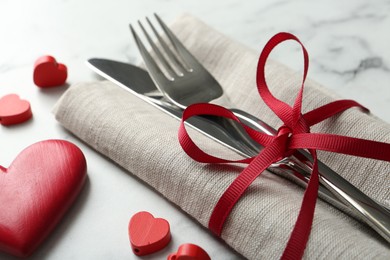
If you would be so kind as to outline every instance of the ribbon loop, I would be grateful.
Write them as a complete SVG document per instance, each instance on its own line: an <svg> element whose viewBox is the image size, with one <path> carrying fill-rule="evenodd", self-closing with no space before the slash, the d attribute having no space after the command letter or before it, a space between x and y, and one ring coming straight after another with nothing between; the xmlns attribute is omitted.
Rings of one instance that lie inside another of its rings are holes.
<svg viewBox="0 0 390 260"><path fill-rule="evenodd" d="M308 149L313 158L313 167L310 179L303 198L301 208L294 227L282 257L284 259L298 259L302 258L309 237L312 224L317 197L319 181L316 149L382 160L390 161L390 144L335 135L310 133L310 126L318 123L351 107L358 107L367 112L368 110L353 100L341 100L330 103L303 114L301 112L304 84L307 75L309 62L308 53L303 45L296 36L288 33L279 33L269 40L259 57L256 79L259 95L271 109L284 123L279 129L276 136L269 136L243 125L248 134L264 148L257 157L236 161L249 164L228 187L215 206L209 221L209 229L219 236L221 235L225 221L236 203L255 179L272 164L294 153L295 149ZM302 83L294 103L293 107L273 96L267 85L265 77L265 65L271 51L279 44L288 40L293 40L299 43L302 49L304 60L304 67ZM203 152L191 139L185 129L184 122L193 115L214 115L229 118L241 123L233 113L222 107L210 104L196 104L188 107L184 112L179 131L179 140L184 151L196 161L210 163L227 163L232 161L218 158Z"/></svg>
<svg viewBox="0 0 390 260"><path fill-rule="evenodd" d="M260 55L257 67L257 73L256 80L258 88L258 92L264 101L283 122L288 125L292 126L292 119L297 118L301 111L301 107L304 83L307 75L309 63L309 59L307 51L304 46L297 37L289 33L283 32L275 35L268 41ZM266 62L270 54L275 47L279 44L288 40L293 40L300 44L303 53L304 59L304 67L302 83L301 88L294 103L293 110L289 105L273 96L268 87L265 76L265 68Z"/></svg>

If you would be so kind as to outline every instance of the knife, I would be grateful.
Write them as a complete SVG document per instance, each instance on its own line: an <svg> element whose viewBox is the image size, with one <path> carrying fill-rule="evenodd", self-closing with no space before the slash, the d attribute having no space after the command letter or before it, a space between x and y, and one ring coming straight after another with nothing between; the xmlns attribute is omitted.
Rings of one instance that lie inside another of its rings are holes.
<svg viewBox="0 0 390 260"><path fill-rule="evenodd" d="M368 224L390 243L390 211L385 207L380 205L322 163L319 163L319 167L321 184L319 188L319 197L353 217ZM94 58L88 60L87 64L93 71L133 94L141 99L179 120L181 120L183 110L168 102L159 91L147 72L140 68L130 64L111 60ZM230 131L226 131L223 126L227 119L216 117L207 117L201 116L191 118L187 121L187 125L197 130L225 146L246 157L250 157L259 153L263 147L260 146L254 148L248 145L242 137ZM307 186L307 181L310 177L310 165L312 159L309 154L301 150L298 154L299 158L294 157L283 160L269 167L268 170L282 176L295 182L302 186Z"/></svg>

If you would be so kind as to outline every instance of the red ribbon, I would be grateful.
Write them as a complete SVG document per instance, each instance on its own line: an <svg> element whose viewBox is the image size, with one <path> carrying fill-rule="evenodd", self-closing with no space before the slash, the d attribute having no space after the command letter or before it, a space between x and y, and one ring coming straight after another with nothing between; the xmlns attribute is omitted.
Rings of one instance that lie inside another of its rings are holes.
<svg viewBox="0 0 390 260"><path fill-rule="evenodd" d="M238 118L230 111L220 106L209 104L195 104L190 106L184 111L179 131L179 142L186 153L196 161L206 163L223 163L236 162L249 164L237 177L226 190L217 203L211 215L209 222L209 229L220 237L225 222L234 206L252 182L267 168L273 163L293 154L296 149L308 149L313 158L313 168L309 182L303 197L302 204L295 225L281 259L300 259L303 255L310 234L318 192L319 180L316 150L322 150L381 160L390 161L390 144L330 134L310 133L310 127L332 116L352 107L359 107L367 112L368 110L353 100L341 100L329 103L304 114L301 113L304 84L307 74L309 61L307 51L297 37L288 33L279 33L270 39L264 48L259 58L257 70L257 83L259 94L265 102L284 123L279 129L277 136L271 136L256 131L242 124ZM211 115L229 118L240 123L252 138L265 147L256 157L235 161L227 160L210 155L202 151L192 140L187 133L184 122L189 118L198 115ZM295 101L292 107L272 95L268 88L265 78L265 64L270 53L278 44L288 40L293 40L299 43L302 49L304 58L304 68L302 84Z"/></svg>

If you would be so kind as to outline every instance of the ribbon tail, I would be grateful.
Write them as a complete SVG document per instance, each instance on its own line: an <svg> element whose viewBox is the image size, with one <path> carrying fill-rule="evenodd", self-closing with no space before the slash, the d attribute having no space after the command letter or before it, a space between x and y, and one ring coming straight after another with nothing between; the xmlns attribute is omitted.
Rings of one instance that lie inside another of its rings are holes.
<svg viewBox="0 0 390 260"><path fill-rule="evenodd" d="M301 208L296 222L284 252L281 259L285 260L290 259L288 260L302 259L311 230L315 209L318 193L319 183L319 179L317 159L316 150L309 150L314 159L313 167L313 171L303 198Z"/></svg>
<svg viewBox="0 0 390 260"><path fill-rule="evenodd" d="M350 108L354 107L358 107L368 114L369 110L360 104L353 100L338 100L333 102L332 102L317 108L304 114L303 116L308 125L311 126L323 121L328 118L340 113Z"/></svg>
<svg viewBox="0 0 390 260"><path fill-rule="evenodd" d="M298 149L303 148L320 150L356 156L386 161L390 161L390 144L386 143L362 139L351 137L328 134L312 133L308 134L306 133L294 135L290 142L289 149Z"/></svg>

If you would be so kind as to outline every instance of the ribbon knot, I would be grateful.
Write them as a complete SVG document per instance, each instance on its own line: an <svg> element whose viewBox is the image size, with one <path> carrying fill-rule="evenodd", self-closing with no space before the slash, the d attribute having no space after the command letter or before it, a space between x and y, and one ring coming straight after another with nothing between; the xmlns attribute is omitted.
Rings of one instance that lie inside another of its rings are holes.
<svg viewBox="0 0 390 260"><path fill-rule="evenodd" d="M278 142L283 143L283 146L280 147L285 147L281 150L280 159L291 156L294 152L294 149L290 149L290 145L292 136L294 135L293 132L290 127L286 126L287 125L283 125L278 129L277 133L276 138L279 138Z"/></svg>
<svg viewBox="0 0 390 260"><path fill-rule="evenodd" d="M286 136L284 143L285 143L284 148L285 146L284 157L288 157L292 155L294 153L295 149L291 149L290 146L292 138L297 134L308 133L310 133L310 127L306 121L301 113L299 113L297 119L292 120L291 125L290 127L286 122L278 129L276 137L277 136Z"/></svg>
<svg viewBox="0 0 390 260"><path fill-rule="evenodd" d="M179 141L184 151L192 158L197 161L207 163L225 163L236 162L248 164L224 192L215 206L209 221L209 229L217 235L221 235L225 221L236 203L255 179L272 164L292 154L298 149L307 149L313 158L312 173L304 194L300 210L294 227L282 256L285 259L298 259L302 258L310 233L313 219L319 184L317 157L316 150L322 150L381 160L390 161L390 144L342 136L310 132L310 127L332 116L352 107L359 107L364 111L369 111L353 100L338 100L317 108L304 114L301 113L303 91L309 63L307 51L297 37L288 33L280 33L272 37L265 46L259 58L256 76L258 91L263 100L284 123L279 129L276 136L270 136L256 131L242 124L238 118L230 111L220 106L209 104L196 104L189 106L183 113L182 120L179 130ZM211 115L225 117L241 123L250 136L265 148L257 156L235 161L223 159L203 152L191 139L186 131L184 122L189 118L198 115ZM268 88L265 77L265 64L270 53L279 43L292 39L301 45L304 58L304 67L302 84L292 107L286 103L274 97Z"/></svg>
<svg viewBox="0 0 390 260"><path fill-rule="evenodd" d="M277 134L277 136L288 135L290 137L291 137L293 133L290 127L286 126L287 125L283 125L278 129Z"/></svg>

